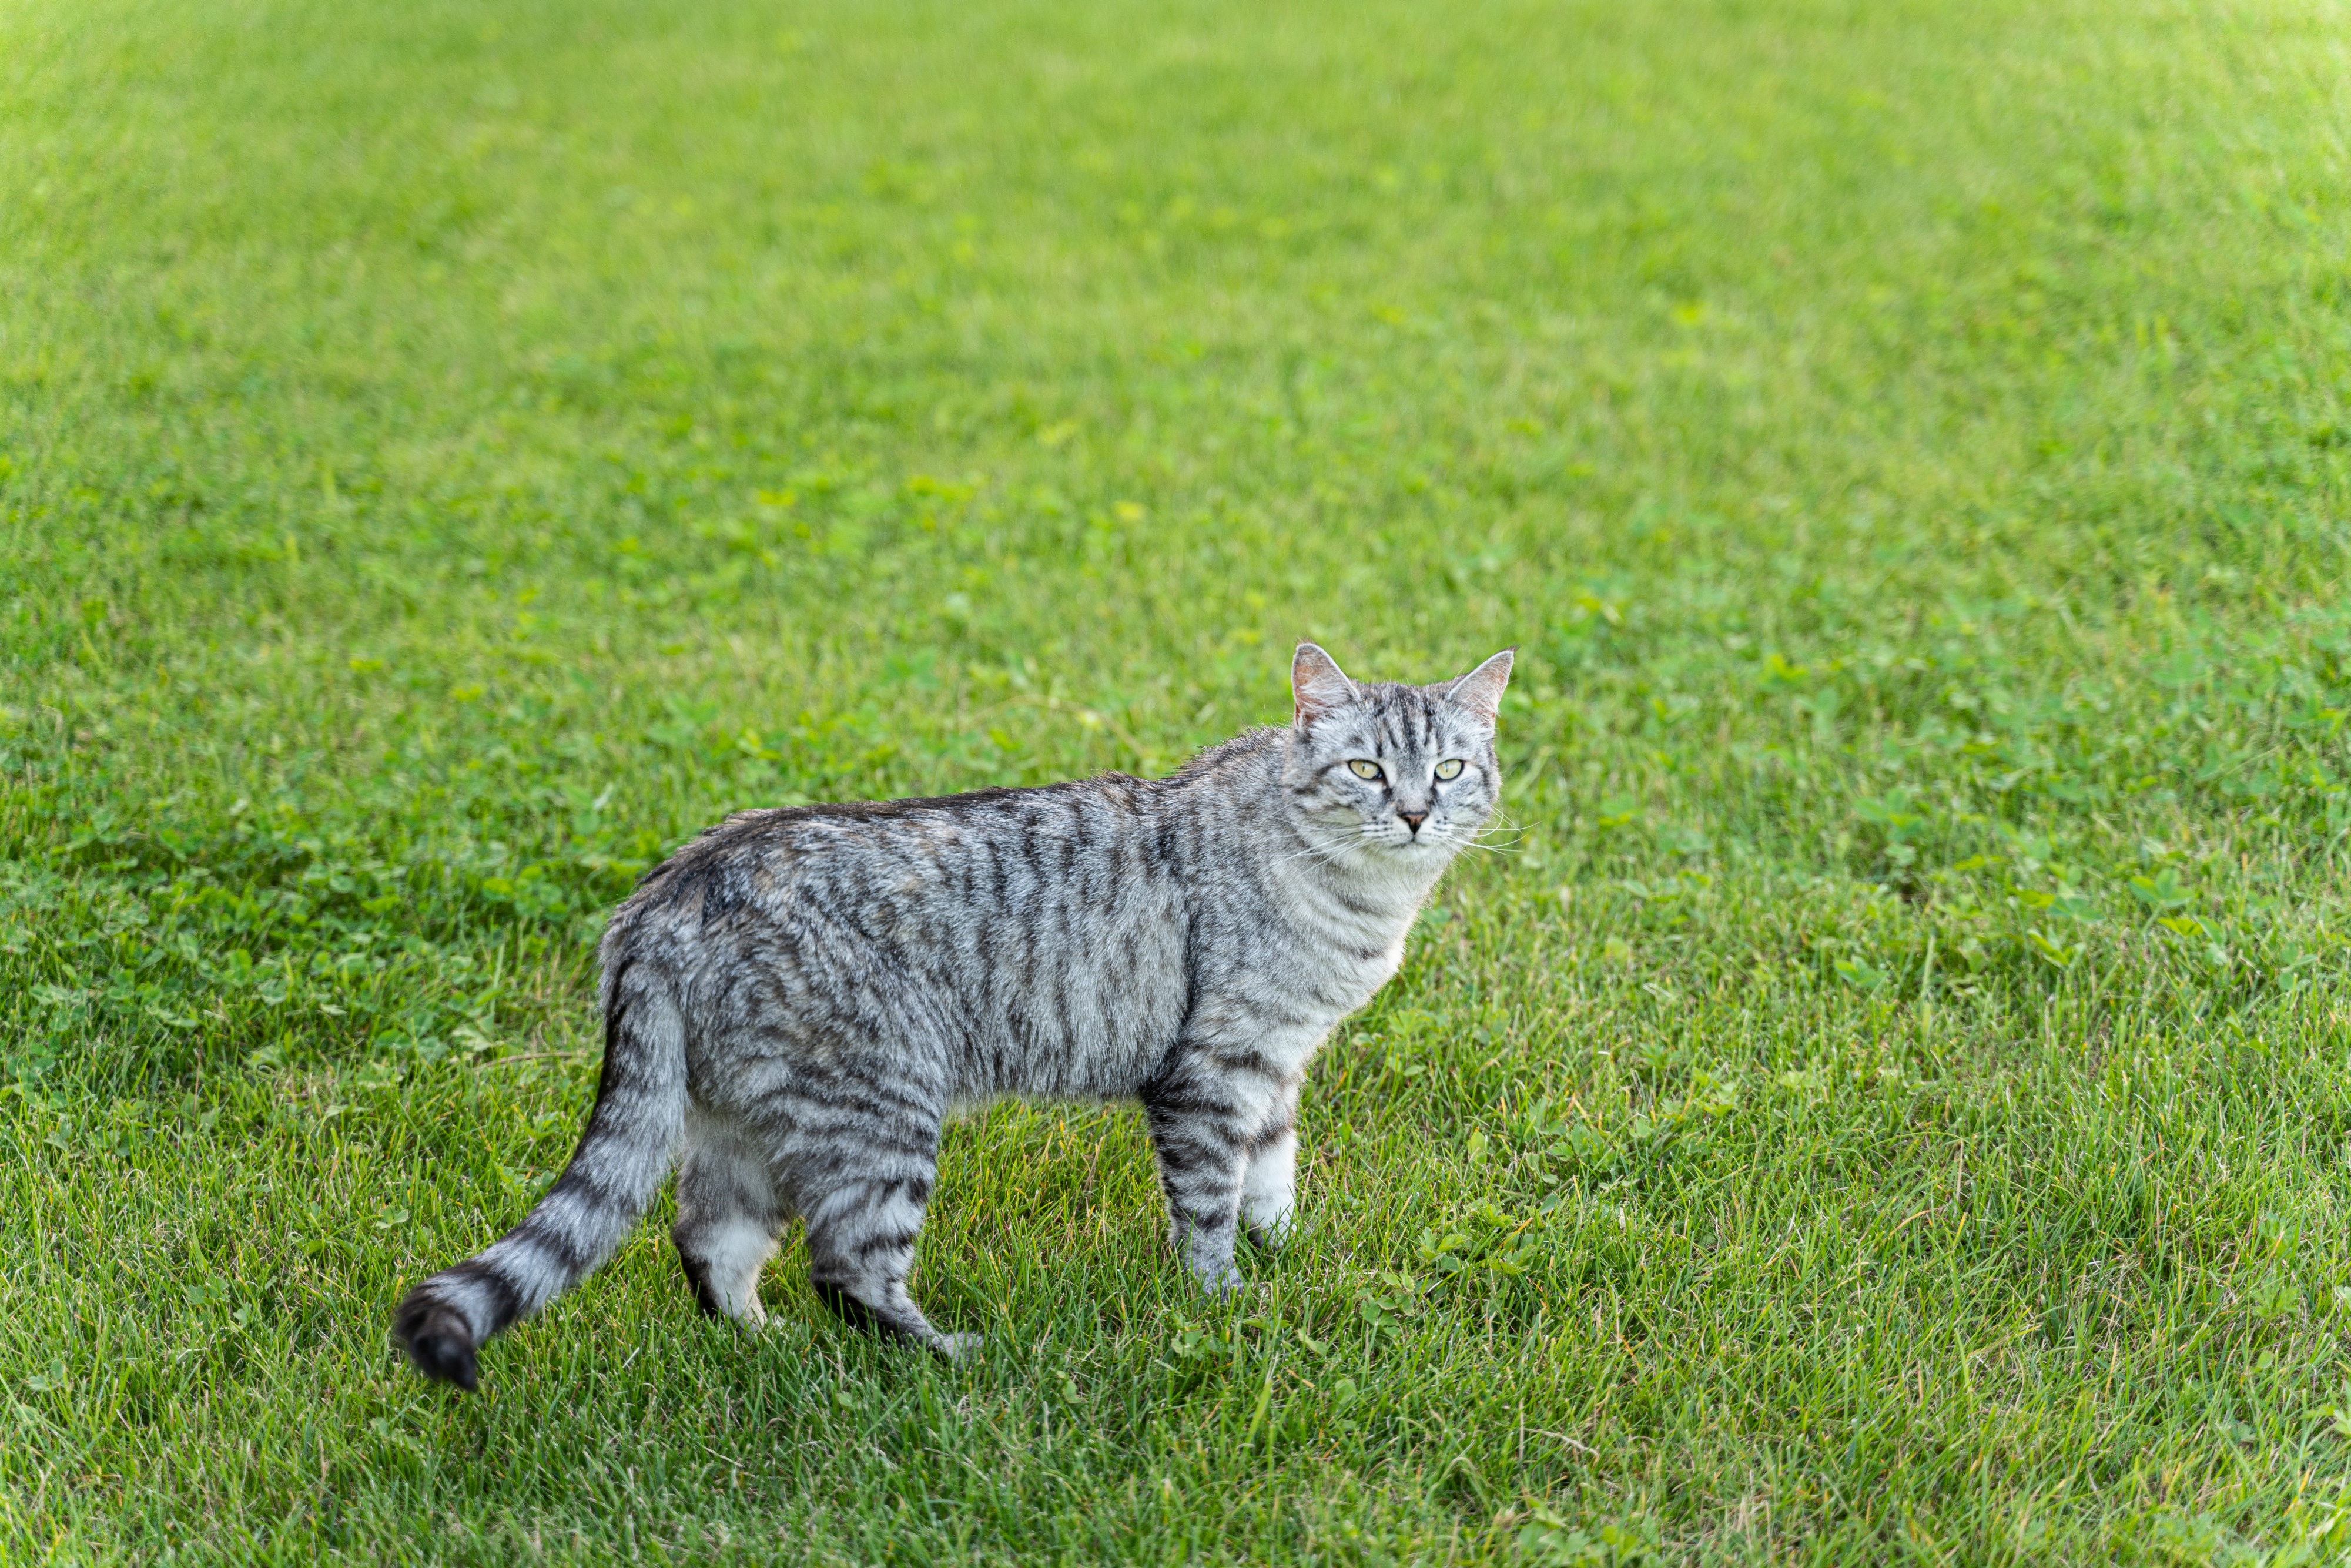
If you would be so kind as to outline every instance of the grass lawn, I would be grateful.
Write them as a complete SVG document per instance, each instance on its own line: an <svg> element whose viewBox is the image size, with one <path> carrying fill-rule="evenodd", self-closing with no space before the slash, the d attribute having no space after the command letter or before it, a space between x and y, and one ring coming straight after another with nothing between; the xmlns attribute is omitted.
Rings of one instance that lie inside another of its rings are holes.
<svg viewBox="0 0 2351 1568"><path fill-rule="evenodd" d="M2351 685L2351 14L2334 2L1237 4L17 0L0 23L0 1562L2320 1563L2351 1550L2351 1022L2345 981ZM510 1225L566 1156L595 1084L591 941L636 873L731 808L1167 769L1201 744L1287 714L1287 650L1308 635L1363 676L1432 679L1519 645L1503 724L1512 830L1448 879L1395 985L1332 1041L1307 1091L1301 1243L1217 1305L1165 1256L1146 1139L1133 1111L1004 1105L952 1129L914 1289L941 1326L988 1336L953 1366L858 1338L813 1300L789 1243L756 1341L695 1313L656 1214L602 1275L486 1353L479 1397L424 1384L387 1342L398 1292Z"/></svg>

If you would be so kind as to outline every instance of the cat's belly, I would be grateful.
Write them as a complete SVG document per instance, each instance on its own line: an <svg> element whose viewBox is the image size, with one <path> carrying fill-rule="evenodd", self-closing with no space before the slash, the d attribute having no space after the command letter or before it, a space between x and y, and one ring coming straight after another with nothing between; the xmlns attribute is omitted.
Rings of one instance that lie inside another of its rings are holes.
<svg viewBox="0 0 2351 1568"><path fill-rule="evenodd" d="M1222 1050L1244 1054L1282 1081L1300 1075L1337 1023L1364 1005L1397 972L1405 946L1400 938L1364 959L1312 965L1313 973L1238 970L1195 996L1175 956L1128 949L1130 963L1109 974L1081 965L1050 996L990 1020L975 1038L955 1103L966 1114L1000 1098L1102 1103L1132 1101L1186 1034Z"/></svg>
<svg viewBox="0 0 2351 1568"><path fill-rule="evenodd" d="M1025 986L999 994L966 1013L971 1032L955 1099L975 1104L1007 1096L1031 1101L1104 1102L1132 1099L1182 1030L1186 997L1180 946L1144 940L1060 954Z"/></svg>

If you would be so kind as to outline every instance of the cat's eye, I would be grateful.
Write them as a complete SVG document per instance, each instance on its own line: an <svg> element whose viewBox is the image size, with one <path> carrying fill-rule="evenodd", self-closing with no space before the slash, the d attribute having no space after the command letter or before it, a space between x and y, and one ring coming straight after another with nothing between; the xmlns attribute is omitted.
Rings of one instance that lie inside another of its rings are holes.
<svg viewBox="0 0 2351 1568"><path fill-rule="evenodd" d="M1465 763L1460 759L1446 759L1438 763L1434 770L1436 778L1440 780L1449 780L1458 777L1464 768Z"/></svg>
<svg viewBox="0 0 2351 1568"><path fill-rule="evenodd" d="M1347 764L1350 769L1359 778L1368 780L1380 780L1383 777L1382 768L1374 762L1364 759L1353 759Z"/></svg>

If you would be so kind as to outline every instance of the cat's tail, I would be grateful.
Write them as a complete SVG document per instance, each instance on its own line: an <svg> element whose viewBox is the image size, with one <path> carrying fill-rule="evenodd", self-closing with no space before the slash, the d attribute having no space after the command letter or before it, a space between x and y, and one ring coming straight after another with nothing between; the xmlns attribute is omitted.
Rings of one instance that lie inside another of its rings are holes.
<svg viewBox="0 0 2351 1568"><path fill-rule="evenodd" d="M617 962L609 943L602 994L607 1044L597 1099L582 1137L562 1176L520 1224L480 1254L430 1277L413 1288L394 1316L394 1333L417 1369L471 1391L477 1379L476 1352L489 1338L532 1313L601 1265L650 1204L669 1170L681 1137L685 1103L684 1030L671 987L653 964Z"/></svg>

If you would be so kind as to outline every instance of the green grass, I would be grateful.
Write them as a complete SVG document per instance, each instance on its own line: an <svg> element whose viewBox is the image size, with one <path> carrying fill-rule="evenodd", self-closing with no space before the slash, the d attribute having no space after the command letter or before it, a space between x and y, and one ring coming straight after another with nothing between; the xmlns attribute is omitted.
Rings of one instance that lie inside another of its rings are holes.
<svg viewBox="0 0 2351 1568"><path fill-rule="evenodd" d="M914 5L24 0L0 16L0 1561L141 1561L2313 1562L2351 1551L2351 1021L2345 998L2351 549L2351 17L2339 4ZM510 1224L566 1154L594 1083L590 948L602 913L646 863L730 808L1155 769L1285 708L1286 650L1310 634L1364 675L1430 679L1518 644L1504 727L1515 841L1453 874L1393 988L1333 1040L1308 1091L1301 1243L1228 1307L1197 1298L1163 1252L1146 1141L1134 1113L1005 1106L953 1130L915 1287L936 1319L989 1342L952 1367L849 1335L779 1260L757 1342L695 1315L654 1216L602 1276L488 1352L480 1398L423 1385L385 1339L398 1291Z"/></svg>

